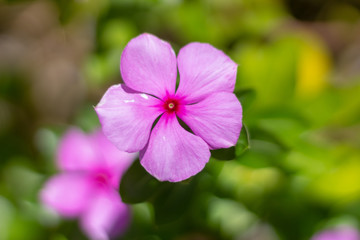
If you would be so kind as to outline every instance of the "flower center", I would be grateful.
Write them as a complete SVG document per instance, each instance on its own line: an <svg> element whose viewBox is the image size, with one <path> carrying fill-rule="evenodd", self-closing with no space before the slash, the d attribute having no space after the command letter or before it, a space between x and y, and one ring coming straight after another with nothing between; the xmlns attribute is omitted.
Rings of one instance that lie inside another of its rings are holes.
<svg viewBox="0 0 360 240"><path fill-rule="evenodd" d="M98 173L93 176L93 179L95 183L98 187L106 187L110 185L110 178L109 174L102 172Z"/></svg>
<svg viewBox="0 0 360 240"><path fill-rule="evenodd" d="M179 102L175 99L167 99L164 103L163 107L164 107L165 110L169 113L175 112L177 111L179 106Z"/></svg>
<svg viewBox="0 0 360 240"><path fill-rule="evenodd" d="M173 109L175 106L175 104L173 103L169 103L168 106L169 109Z"/></svg>
<svg viewBox="0 0 360 240"><path fill-rule="evenodd" d="M104 174L100 174L95 177L95 181L99 183L100 184L107 184L108 180L107 176Z"/></svg>

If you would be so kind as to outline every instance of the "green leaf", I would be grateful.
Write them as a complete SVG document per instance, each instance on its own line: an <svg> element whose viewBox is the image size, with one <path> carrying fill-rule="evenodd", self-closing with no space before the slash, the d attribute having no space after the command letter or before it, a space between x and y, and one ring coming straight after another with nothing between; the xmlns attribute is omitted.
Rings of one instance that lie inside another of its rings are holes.
<svg viewBox="0 0 360 240"><path fill-rule="evenodd" d="M167 183L159 181L149 174L141 165L139 160L136 160L124 175L121 181L120 186L120 194L123 202L132 204L137 203L143 202L147 200L154 195L162 185Z"/></svg>
<svg viewBox="0 0 360 240"><path fill-rule="evenodd" d="M211 150L211 156L216 159L226 161L235 159L238 156L240 156L246 152L250 147L250 143L249 134L246 126L244 124L243 126L240 135L240 136L236 145L237 146L229 147L231 148L221 149Z"/></svg>
<svg viewBox="0 0 360 240"><path fill-rule="evenodd" d="M247 148L241 156L237 157L236 161L245 166L253 168L261 168L273 166L278 166L283 158L284 154L289 150L282 143L278 141L276 137L269 133L260 129L252 129L251 145L251 149Z"/></svg>
<svg viewBox="0 0 360 240"><path fill-rule="evenodd" d="M256 92L254 89L250 88L247 89L239 90L238 90L233 93L237 96L237 97L241 103L243 109L248 109L248 108L254 101L256 97Z"/></svg>
<svg viewBox="0 0 360 240"><path fill-rule="evenodd" d="M240 134L240 136L236 146L236 156L240 156L245 153L249 148L250 150L250 135L248 129L244 123Z"/></svg>
<svg viewBox="0 0 360 240"><path fill-rule="evenodd" d="M251 151L248 151L243 155L236 160L242 165L245 166L252 168L262 168L266 167L277 166L283 157L283 152L281 148L276 144L272 142L263 141L259 140L252 140L252 146Z"/></svg>
<svg viewBox="0 0 360 240"><path fill-rule="evenodd" d="M197 179L191 179L193 180L177 183L169 183L160 191L158 193L153 200L153 204L155 212L155 220L157 224L162 224L170 222L179 219L189 208L192 202L194 195L197 183Z"/></svg>
<svg viewBox="0 0 360 240"><path fill-rule="evenodd" d="M231 147L229 148L223 149L211 150L211 155L212 157L217 159L218 160L233 160L236 156L236 154L235 147Z"/></svg>

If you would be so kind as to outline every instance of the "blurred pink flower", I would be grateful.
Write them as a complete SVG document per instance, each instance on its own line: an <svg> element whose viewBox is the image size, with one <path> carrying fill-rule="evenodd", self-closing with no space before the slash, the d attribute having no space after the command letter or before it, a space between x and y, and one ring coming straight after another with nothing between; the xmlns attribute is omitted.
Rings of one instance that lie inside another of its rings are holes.
<svg viewBox="0 0 360 240"><path fill-rule="evenodd" d="M120 68L124 84L115 85L109 88L95 109L102 125L104 133L119 149L129 152L140 151L140 161L144 168L159 180L177 182L188 178L196 174L203 169L210 157L210 149L227 148L235 145L238 139L242 125L242 108L240 103L233 93L236 79L237 65L221 51L208 44L202 43L190 43L181 49L177 58L170 44L150 34L141 34L128 43L122 54ZM180 125L177 117L184 121L191 129L194 134L187 131ZM176 91L177 66L180 74L180 82ZM153 124L160 115L159 119L152 130Z"/></svg>
<svg viewBox="0 0 360 240"><path fill-rule="evenodd" d="M41 199L43 203L65 217L79 217L81 220L81 225L84 231L91 239L98 240L109 239L110 236L118 234L125 230L130 221L130 214L128 206L122 202L117 190L119 186L120 177L129 166L135 158L135 154L128 153L120 151L108 141L100 130L88 136L78 129L71 129L65 135L59 144L57 155L57 163L62 172L49 180L45 185L41 192Z"/></svg>
<svg viewBox="0 0 360 240"><path fill-rule="evenodd" d="M347 227L341 227L334 229L326 230L318 233L311 238L311 240L360 240L360 232L356 229L351 227L345 226Z"/></svg>

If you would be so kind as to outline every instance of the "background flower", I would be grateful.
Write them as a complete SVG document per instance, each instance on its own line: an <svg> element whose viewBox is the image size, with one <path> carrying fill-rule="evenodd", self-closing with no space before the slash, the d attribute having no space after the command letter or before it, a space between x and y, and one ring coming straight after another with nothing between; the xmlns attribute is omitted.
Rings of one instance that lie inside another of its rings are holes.
<svg viewBox="0 0 360 240"><path fill-rule="evenodd" d="M110 236L123 232L129 224L130 218L129 207L123 203L117 191L119 186L120 178L123 173L129 166L135 158L134 154L122 152L115 148L105 137L100 130L90 135L86 135L80 130L73 128L66 133L60 143L58 148L57 161L58 165L62 172L48 180L41 192L41 199L46 205L65 217L79 217L81 221L81 225L84 231L91 239L98 240L109 239Z"/></svg>
<svg viewBox="0 0 360 240"><path fill-rule="evenodd" d="M360 233L357 229L347 226L340 226L340 227L333 229L325 230L321 232L318 233L311 238L311 240L356 240L360 239Z"/></svg>

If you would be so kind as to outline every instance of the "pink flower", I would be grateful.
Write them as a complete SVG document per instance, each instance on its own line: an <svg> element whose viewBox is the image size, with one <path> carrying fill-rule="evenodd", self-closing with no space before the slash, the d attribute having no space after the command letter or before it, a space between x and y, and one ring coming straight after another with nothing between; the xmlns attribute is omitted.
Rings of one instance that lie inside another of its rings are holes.
<svg viewBox="0 0 360 240"><path fill-rule="evenodd" d="M151 174L159 180L177 182L188 178L196 174L203 169L210 157L210 149L227 148L235 145L238 139L242 125L242 108L240 103L233 92L236 79L237 65L221 51L206 43L190 43L181 49L177 58L170 44L150 34L141 34L128 43L122 54L120 68L124 84L115 85L109 88L95 109L99 117L105 136L121 150L129 152L140 151L140 160L143 167ZM193 133L187 131L179 124L178 117L189 126ZM180 82L176 91L177 67L180 74ZM155 121L160 115L159 120L152 129Z"/></svg>
<svg viewBox="0 0 360 240"><path fill-rule="evenodd" d="M327 230L319 233L312 237L311 240L358 240L360 239L360 235L359 231L351 227L345 226L347 227L339 227L335 229Z"/></svg>
<svg viewBox="0 0 360 240"><path fill-rule="evenodd" d="M120 151L108 141L101 131L96 132L91 135L85 135L82 131L75 129L71 129L65 135L60 143L57 154L57 163L62 172L49 180L45 185L41 192L41 199L43 203L65 217L79 217L84 231L91 239L98 240L108 239L112 235L121 233L126 228L130 221L129 208L121 200L117 190L119 186L120 177L134 159L136 155Z"/></svg>

